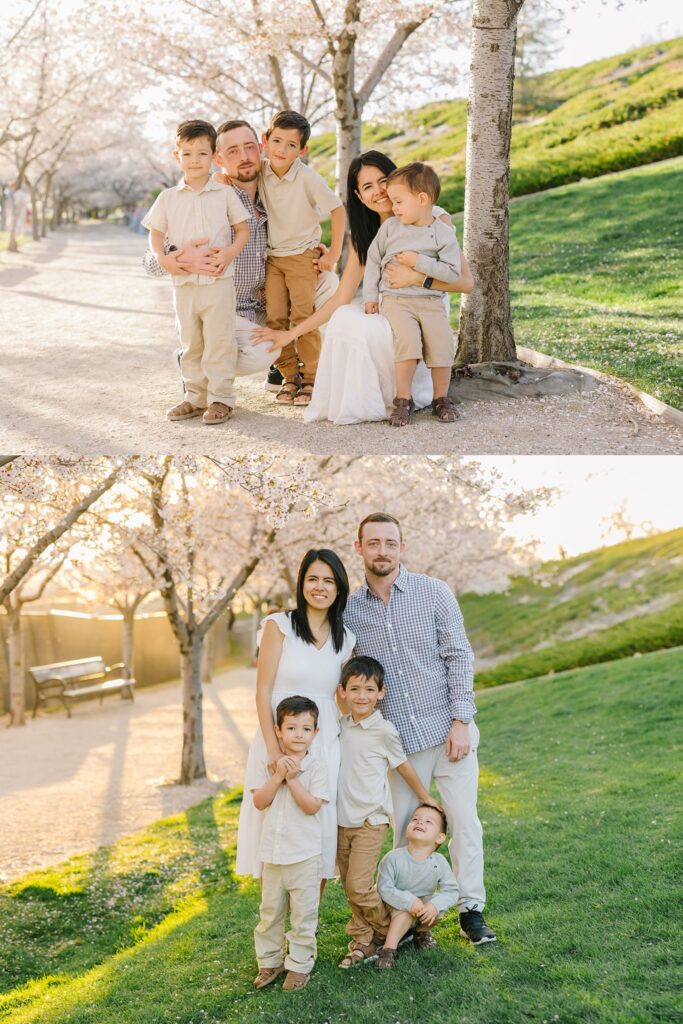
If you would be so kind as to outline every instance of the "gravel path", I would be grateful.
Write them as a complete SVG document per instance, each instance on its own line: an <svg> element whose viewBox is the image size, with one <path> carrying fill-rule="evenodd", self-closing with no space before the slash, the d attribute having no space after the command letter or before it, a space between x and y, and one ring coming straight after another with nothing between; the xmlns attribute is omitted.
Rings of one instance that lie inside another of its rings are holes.
<svg viewBox="0 0 683 1024"><path fill-rule="evenodd" d="M170 784L180 770L182 714L179 683L140 690L133 704L111 696L102 704L90 700L75 707L71 720L62 712L40 716L22 728L6 729L0 720L0 820L6 824L0 831L0 882L107 844L162 817L185 810L225 784L228 788L241 783L248 745L256 729L254 668L243 668L217 675L211 685L204 688L205 758L211 778L187 787Z"/></svg>
<svg viewBox="0 0 683 1024"><path fill-rule="evenodd" d="M180 396L177 368L173 364L174 333L169 284L145 277L139 264L147 239L110 225L84 225L62 230L16 254L0 253L0 287L4 312L3 401L0 416L0 451L47 455L57 453L108 454L186 452L223 453L229 448L245 451L380 454L457 452L461 454L683 454L683 430L661 422L617 386L601 384L589 395L463 403L461 419L455 427L441 425L427 412L418 414L412 427L398 431L383 423L336 427L328 423L304 425L298 410L277 405L259 377L241 379L238 385L239 411L230 423L210 429L197 420L170 425L164 413Z"/></svg>

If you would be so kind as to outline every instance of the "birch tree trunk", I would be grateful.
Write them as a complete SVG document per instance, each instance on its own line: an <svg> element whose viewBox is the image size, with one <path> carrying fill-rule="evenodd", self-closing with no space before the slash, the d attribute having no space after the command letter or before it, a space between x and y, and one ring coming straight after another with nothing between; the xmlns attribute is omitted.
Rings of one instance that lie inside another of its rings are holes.
<svg viewBox="0 0 683 1024"><path fill-rule="evenodd" d="M202 638L196 629L191 632L189 647L181 653L183 708L183 745L182 750L180 784L188 786L194 779L207 777L203 749L203 730L201 672Z"/></svg>
<svg viewBox="0 0 683 1024"><path fill-rule="evenodd" d="M9 598L4 604L7 613L8 625L9 681L9 700L10 726L25 725L25 673L22 622L21 621L21 603Z"/></svg>
<svg viewBox="0 0 683 1024"><path fill-rule="evenodd" d="M346 200L346 189L349 165L355 156L360 153L362 109L355 91L355 47L357 38L355 28L360 16L360 0L348 0L346 5L344 29L340 35L333 59L332 70L332 79L335 96L336 139L337 148L335 174L337 183L337 190L344 203Z"/></svg>
<svg viewBox="0 0 683 1024"><path fill-rule="evenodd" d="M509 217L508 210L514 62L517 16L524 0L475 0L473 5L466 161L466 181L463 247L473 272L474 290L462 300L456 366L482 362L517 360L511 316L509 286Z"/></svg>

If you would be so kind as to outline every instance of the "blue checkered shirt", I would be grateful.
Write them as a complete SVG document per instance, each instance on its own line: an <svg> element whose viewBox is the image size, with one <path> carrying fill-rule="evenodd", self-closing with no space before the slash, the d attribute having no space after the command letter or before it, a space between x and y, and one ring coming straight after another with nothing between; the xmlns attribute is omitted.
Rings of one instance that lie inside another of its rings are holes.
<svg viewBox="0 0 683 1024"><path fill-rule="evenodd" d="M250 238L248 243L234 261L235 272L236 314L258 323L265 323L265 302L264 295L265 265L267 242L267 214L258 194L254 203L245 191L233 184L232 187L243 204L249 215ZM143 256L143 267L149 276L168 276L166 272L159 264L154 253L149 248Z"/></svg>
<svg viewBox="0 0 683 1024"><path fill-rule="evenodd" d="M473 656L457 601L446 583L426 575L409 572L401 565L398 577L393 583L388 606L364 583L348 600L344 616L345 625L356 635L356 654L375 657L385 667L386 693L381 706L382 715L396 726L406 753L414 753L444 743L454 718L468 723L476 712L473 694Z"/></svg>

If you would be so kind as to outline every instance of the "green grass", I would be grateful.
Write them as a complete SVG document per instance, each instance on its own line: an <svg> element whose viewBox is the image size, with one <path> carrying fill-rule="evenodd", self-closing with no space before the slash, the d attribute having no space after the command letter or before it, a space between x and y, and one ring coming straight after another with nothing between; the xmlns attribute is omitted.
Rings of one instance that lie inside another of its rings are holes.
<svg viewBox="0 0 683 1024"><path fill-rule="evenodd" d="M496 662L477 673L477 686L493 685L632 655L683 644L683 528L606 547L560 561L546 562L531 576L513 578L505 592L481 595L463 594L459 598L472 644L478 656Z"/></svg>
<svg viewBox="0 0 683 1024"><path fill-rule="evenodd" d="M475 950L458 939L452 915L435 930L441 948L421 957L409 949L401 954L397 968L388 976L364 967L343 976L337 967L347 912L339 885L329 885L322 906L318 962L308 989L292 997L275 988L255 994L252 931L257 919L258 886L240 883L231 876L238 803L226 795L123 839L112 847L22 879L0 891L0 1020L21 1024L233 1024L343 1024L438 1024L521 1024L550 1021L632 1024L680 1020L672 964L683 937L674 911L681 798L675 766L680 714L676 696L683 663L680 652L661 652L638 659L580 670L547 680L478 695L482 735L480 804L487 853L488 915L501 937L498 946Z"/></svg>
<svg viewBox="0 0 683 1024"><path fill-rule="evenodd" d="M516 342L565 360L615 375L683 410L683 229L679 211L683 158L560 188L512 203L510 209L510 287ZM462 215L453 219L462 239ZM454 301L451 320L456 324L458 308Z"/></svg>

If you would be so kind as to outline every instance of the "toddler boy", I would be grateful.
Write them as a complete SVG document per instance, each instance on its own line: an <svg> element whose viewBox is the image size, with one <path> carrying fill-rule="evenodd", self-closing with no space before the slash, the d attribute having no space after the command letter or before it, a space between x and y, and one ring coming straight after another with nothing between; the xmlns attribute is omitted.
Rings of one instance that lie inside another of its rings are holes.
<svg viewBox="0 0 683 1024"><path fill-rule="evenodd" d="M420 951L437 946L430 929L447 909L455 905L458 895L457 882L445 857L435 851L445 841L447 828L445 812L436 806L423 804L416 808L406 830L407 846L393 849L380 862L378 877L378 891L390 910L391 922L384 944L375 966L380 969L391 969L395 964L398 942L410 929L414 927L414 944Z"/></svg>
<svg viewBox="0 0 683 1024"><path fill-rule="evenodd" d="M318 811L329 798L326 765L310 756L308 750L317 732L318 709L315 703L307 698L295 696L283 700L277 705L275 731L285 751L271 776L265 759L261 767L262 785L252 790L254 806L265 813L258 858L263 862L260 919L254 933L255 948L259 969L253 985L258 989L267 986L286 970L283 990L301 990L308 982L316 957L316 934L322 870L322 831ZM289 949L284 961L285 925L288 908L290 914Z"/></svg>
<svg viewBox="0 0 683 1024"><path fill-rule="evenodd" d="M337 859L341 878L353 916L345 929L351 940L339 967L348 968L376 955L378 948L383 944L390 922L389 914L374 884L374 877L382 846L387 834L392 808L387 772L389 767L394 768L414 791L420 801L431 802L431 798L408 761L395 726L383 718L376 706L385 694L383 666L372 657L353 657L344 665L338 691L340 700L345 703L350 713L341 718L341 760L337 798L338 836Z"/></svg>
<svg viewBox="0 0 683 1024"><path fill-rule="evenodd" d="M165 237L175 249L198 237L208 237L208 247L217 249L219 276L189 274L172 276L175 312L181 349L180 367L186 396L183 402L168 411L168 419L176 421L202 415L204 424L220 424L230 417L235 404L234 380L238 349L235 338L235 298L233 261L249 241L248 213L232 189L212 180L210 174L216 143L216 132L212 125L202 120L183 121L177 128L174 156L183 170L183 179L176 187L161 191L142 223L150 231L150 246L160 266L168 269L173 257L164 255ZM235 238L231 243L231 227Z"/></svg>
<svg viewBox="0 0 683 1024"><path fill-rule="evenodd" d="M313 313L318 276L314 260L321 271L331 271L341 255L345 224L345 212L341 201L320 176L300 160L306 152L311 129L305 117L294 111L282 111L275 116L263 137L266 155L262 163L259 192L268 214L268 254L266 266L265 289L267 326L273 329L288 330ZM301 335L282 349L276 364L283 377L283 385L276 397L279 402L304 406L310 403L321 347L320 332L315 330ZM320 218L331 214L332 232L330 251L321 256L318 248L321 238ZM303 364L299 376L299 361Z"/></svg>
<svg viewBox="0 0 683 1024"><path fill-rule="evenodd" d="M390 419L392 426L405 426L412 411L411 386L417 363L422 358L431 370L434 390L432 412L441 422L453 422L456 417L455 407L447 394L455 352L455 343L444 302L444 290L434 286L434 282L455 283L460 275L461 265L460 251L454 230L432 214L432 208L440 193L440 179L429 165L416 162L394 170L387 178L387 193L392 202L394 216L384 221L368 250L363 287L365 313L378 313L380 294L382 298L381 311L390 324L394 335L396 380L396 397ZM383 276L384 266L393 259L426 275L421 286L389 287Z"/></svg>

